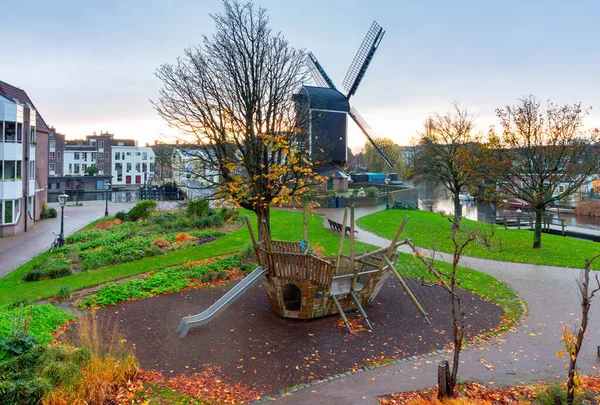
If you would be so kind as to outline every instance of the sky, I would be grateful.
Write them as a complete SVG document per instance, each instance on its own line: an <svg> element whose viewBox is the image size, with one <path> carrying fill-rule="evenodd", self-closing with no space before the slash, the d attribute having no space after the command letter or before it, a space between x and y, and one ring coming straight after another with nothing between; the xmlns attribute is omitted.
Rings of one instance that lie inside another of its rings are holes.
<svg viewBox="0 0 600 405"><path fill-rule="evenodd" d="M430 114L448 112L452 101L459 102L474 115L477 128L484 133L496 122L494 109L516 103L520 97L530 94L560 104L581 102L584 106L593 107L585 121L587 127L600 127L600 23L600 1L515 0L427 1L255 0L256 4L267 8L272 28L283 33L292 46L313 52L338 87L373 20L383 27L386 33L360 87L351 102L380 137L386 137L407 146ZM116 137L137 139L140 145L159 139L168 140L173 133L152 108L150 100L156 100L162 83L153 74L162 63L174 63L187 47L199 44L203 35L211 35L215 29L210 14L222 11L220 0L105 0L101 1L21 0L2 5L2 40L4 52L0 60L0 79L26 91L48 124L71 139L102 131L114 133ZM348 140L351 147L360 149L366 140L352 123Z"/></svg>

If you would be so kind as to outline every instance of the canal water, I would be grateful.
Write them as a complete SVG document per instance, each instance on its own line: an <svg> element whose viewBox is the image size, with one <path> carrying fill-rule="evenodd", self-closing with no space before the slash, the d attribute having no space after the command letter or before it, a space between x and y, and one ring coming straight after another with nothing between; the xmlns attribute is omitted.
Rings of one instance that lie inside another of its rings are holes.
<svg viewBox="0 0 600 405"><path fill-rule="evenodd" d="M493 203L478 203L472 200L461 200L462 212L463 217L482 222L490 222L492 216L512 216L516 215L516 209L508 207L503 207ZM452 199L444 191L438 192L437 197L433 197L425 191L419 190L419 208L425 211L429 209L427 201L433 201L433 211L449 214L453 213L454 208ZM565 226L577 227L600 230L600 217L579 216L568 213L547 212L547 214L557 219L565 219Z"/></svg>

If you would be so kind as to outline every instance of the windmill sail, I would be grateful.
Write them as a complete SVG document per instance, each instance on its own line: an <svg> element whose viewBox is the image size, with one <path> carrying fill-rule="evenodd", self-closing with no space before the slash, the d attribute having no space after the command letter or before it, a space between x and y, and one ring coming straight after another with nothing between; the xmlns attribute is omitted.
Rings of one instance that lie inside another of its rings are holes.
<svg viewBox="0 0 600 405"><path fill-rule="evenodd" d="M322 87L326 87L336 89L336 88L332 81L326 73L312 52L309 52L307 56L306 62L309 68L309 70L314 80L318 85Z"/></svg>
<svg viewBox="0 0 600 405"><path fill-rule="evenodd" d="M396 155L389 147L387 148L381 143L373 130L360 115L356 109L352 107L349 112L349 114L364 134L384 160L389 167L392 168L396 162L398 157Z"/></svg>
<svg viewBox="0 0 600 405"><path fill-rule="evenodd" d="M382 39L385 31L374 21L354 58L346 75L342 83L344 88L347 92L347 97L349 98L354 95Z"/></svg>

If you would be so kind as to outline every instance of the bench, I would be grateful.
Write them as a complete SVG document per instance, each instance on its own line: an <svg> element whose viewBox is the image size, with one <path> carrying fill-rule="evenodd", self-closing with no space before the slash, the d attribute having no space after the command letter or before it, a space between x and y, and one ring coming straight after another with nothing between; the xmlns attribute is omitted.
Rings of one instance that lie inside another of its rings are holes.
<svg viewBox="0 0 600 405"><path fill-rule="evenodd" d="M341 233L342 231L342 224L339 223L331 220L332 219L328 219L329 225L332 230L337 233ZM346 226L345 231L345 232L348 236L350 232L350 227ZM355 230L354 232L357 233L359 232Z"/></svg>

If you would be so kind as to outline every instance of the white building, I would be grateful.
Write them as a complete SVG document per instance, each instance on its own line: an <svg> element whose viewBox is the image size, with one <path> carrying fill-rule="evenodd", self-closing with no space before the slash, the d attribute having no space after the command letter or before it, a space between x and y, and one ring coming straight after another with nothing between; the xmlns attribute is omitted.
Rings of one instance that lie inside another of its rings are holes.
<svg viewBox="0 0 600 405"><path fill-rule="evenodd" d="M128 146L123 143L116 140L118 145L112 145L112 166L113 186L126 185L143 185L148 183L153 178L155 167L155 154L151 147Z"/></svg>

